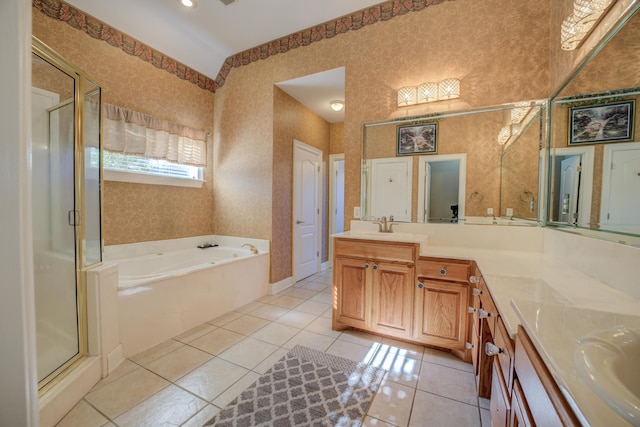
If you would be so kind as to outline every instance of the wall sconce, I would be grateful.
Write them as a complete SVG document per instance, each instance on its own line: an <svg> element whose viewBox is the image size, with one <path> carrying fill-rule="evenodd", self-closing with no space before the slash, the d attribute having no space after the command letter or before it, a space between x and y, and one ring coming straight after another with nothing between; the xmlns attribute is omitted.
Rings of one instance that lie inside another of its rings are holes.
<svg viewBox="0 0 640 427"><path fill-rule="evenodd" d="M431 82L427 82L418 86L417 90L418 92L418 98L417 103L433 102L438 100L438 83Z"/></svg>
<svg viewBox="0 0 640 427"><path fill-rule="evenodd" d="M329 103L331 109L336 112L340 111L343 109L345 104L344 101L340 100L333 100Z"/></svg>
<svg viewBox="0 0 640 427"><path fill-rule="evenodd" d="M460 97L460 80L453 78L449 78L442 81L438 84L438 96L439 100L448 99L454 99Z"/></svg>
<svg viewBox="0 0 640 427"><path fill-rule="evenodd" d="M460 98L460 79L449 78L438 82L425 82L416 87L410 86L403 87L398 90L398 107L443 100Z"/></svg>
<svg viewBox="0 0 640 427"><path fill-rule="evenodd" d="M403 106L412 105L416 104L417 100L417 88L408 86L407 87L403 87L398 90L398 107Z"/></svg>
<svg viewBox="0 0 640 427"><path fill-rule="evenodd" d="M561 48L564 50L573 50L577 48L582 41L588 34L605 11L616 0L574 0L574 9L573 13L566 17L561 26Z"/></svg>

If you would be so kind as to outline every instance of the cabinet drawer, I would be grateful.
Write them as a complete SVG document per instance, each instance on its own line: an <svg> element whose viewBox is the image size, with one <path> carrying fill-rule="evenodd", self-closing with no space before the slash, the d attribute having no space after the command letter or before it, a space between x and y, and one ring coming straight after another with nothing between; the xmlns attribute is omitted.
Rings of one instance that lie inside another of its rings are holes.
<svg viewBox="0 0 640 427"><path fill-rule="evenodd" d="M397 242L381 242L369 240L343 239L338 238L334 240L334 252L335 256L344 256L357 258L383 260L393 262L401 262L414 263L417 252L418 244Z"/></svg>
<svg viewBox="0 0 640 427"><path fill-rule="evenodd" d="M495 360L492 373L491 394L490 408L492 425L494 427L506 427L509 425L510 409L510 398L504 383L501 372L496 361Z"/></svg>
<svg viewBox="0 0 640 427"><path fill-rule="evenodd" d="M470 262L462 260L427 258L421 257L418 262L417 267L417 275L429 278L463 282L468 283L470 268Z"/></svg>
<svg viewBox="0 0 640 427"><path fill-rule="evenodd" d="M504 325L502 319L498 318L496 325L496 332L494 336L494 344L501 350L497 357L507 389L510 391L512 386L513 374L513 362L514 348Z"/></svg>

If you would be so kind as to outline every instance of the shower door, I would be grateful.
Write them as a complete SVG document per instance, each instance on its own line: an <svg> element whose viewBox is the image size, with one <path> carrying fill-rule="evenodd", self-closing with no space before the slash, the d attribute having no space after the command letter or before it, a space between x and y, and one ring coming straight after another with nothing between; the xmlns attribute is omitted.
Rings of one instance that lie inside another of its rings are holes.
<svg viewBox="0 0 640 427"><path fill-rule="evenodd" d="M51 383L87 353L86 310L86 295L83 277L85 267L101 262L100 193L100 89L56 54L34 40L32 59L32 182L34 273L36 318L37 372L40 390Z"/></svg>

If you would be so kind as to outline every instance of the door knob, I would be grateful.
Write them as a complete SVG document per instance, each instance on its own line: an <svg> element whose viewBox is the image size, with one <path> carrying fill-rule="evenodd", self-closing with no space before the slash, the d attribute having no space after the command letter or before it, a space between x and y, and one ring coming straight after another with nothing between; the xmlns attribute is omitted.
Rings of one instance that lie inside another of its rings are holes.
<svg viewBox="0 0 640 427"><path fill-rule="evenodd" d="M297 219L296 224L300 224L304 223L304 221L298 220Z"/></svg>

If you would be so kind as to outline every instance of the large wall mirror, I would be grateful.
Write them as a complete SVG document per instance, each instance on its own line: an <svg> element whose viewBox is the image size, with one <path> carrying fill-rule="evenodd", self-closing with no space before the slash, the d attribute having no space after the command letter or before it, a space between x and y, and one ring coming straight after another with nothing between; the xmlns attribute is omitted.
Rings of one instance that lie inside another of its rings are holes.
<svg viewBox="0 0 640 427"><path fill-rule="evenodd" d="M546 101L535 100L513 103L475 110L410 117L364 124L363 133L362 220L376 220L384 216L398 222L482 224L538 226L541 211L539 207L541 160L541 137L546 131Z"/></svg>
<svg viewBox="0 0 640 427"><path fill-rule="evenodd" d="M596 51L574 75L551 101L550 166L549 172L550 180L548 208L549 224L570 227L587 234L626 242L624 235L640 236L640 135L637 131L640 106L636 102L640 93L640 75L637 64L640 53L640 14L634 12Z"/></svg>

